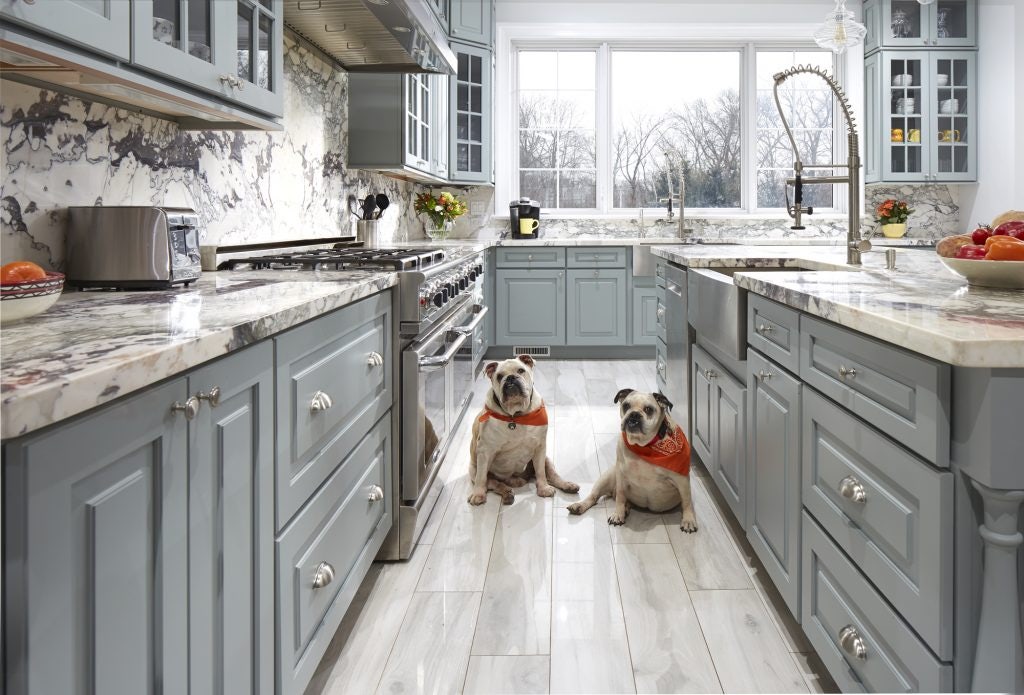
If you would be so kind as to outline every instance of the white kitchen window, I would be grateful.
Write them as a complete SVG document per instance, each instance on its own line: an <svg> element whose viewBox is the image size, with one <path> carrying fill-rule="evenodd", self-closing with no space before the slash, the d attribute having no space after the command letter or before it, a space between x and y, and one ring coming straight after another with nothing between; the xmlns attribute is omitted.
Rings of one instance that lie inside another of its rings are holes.
<svg viewBox="0 0 1024 695"><path fill-rule="evenodd" d="M779 211L784 205L783 179L792 175L793 155L772 98L772 74L795 64L814 64L834 73L833 53L810 48L748 43L689 47L598 42L588 45L553 41L511 44L511 96L517 124L511 152L515 165L499 172L499 189L503 174L512 195L533 198L550 211L584 215L634 214L638 209L664 209L670 195L676 208L681 187L688 213L737 214ZM834 106L828 86L818 78L802 76L788 80L780 94L809 175L828 173L811 165L836 162L840 149L833 126ZM834 211L832 186L805 187L805 202L824 212Z"/></svg>

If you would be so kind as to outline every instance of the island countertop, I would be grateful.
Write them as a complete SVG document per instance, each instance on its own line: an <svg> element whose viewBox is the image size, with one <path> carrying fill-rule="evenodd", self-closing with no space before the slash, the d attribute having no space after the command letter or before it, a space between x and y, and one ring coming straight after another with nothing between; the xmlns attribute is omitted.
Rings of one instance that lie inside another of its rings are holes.
<svg viewBox="0 0 1024 695"><path fill-rule="evenodd" d="M802 311L955 366L987 368L1024 368L1024 291L972 287L944 267L932 250L898 250L896 271L886 270L883 253L865 252L861 268L846 265L844 247L694 246L655 246L653 253L674 263L691 268L750 268L749 272L737 272L733 279L737 286ZM757 272L758 267L794 267L794 272ZM795 268L808 268L816 272L799 271Z"/></svg>
<svg viewBox="0 0 1024 695"><path fill-rule="evenodd" d="M48 312L5 327L0 335L0 394L0 433L4 439L19 436L113 400L397 284L396 272L359 271L297 272L269 270L240 273L206 273L190 288L140 292L66 292Z"/></svg>

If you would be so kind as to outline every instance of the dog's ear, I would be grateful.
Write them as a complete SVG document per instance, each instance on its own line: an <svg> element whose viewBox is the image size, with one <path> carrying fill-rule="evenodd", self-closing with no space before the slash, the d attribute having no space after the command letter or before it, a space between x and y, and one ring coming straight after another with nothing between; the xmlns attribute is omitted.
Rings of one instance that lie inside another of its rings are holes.
<svg viewBox="0 0 1024 695"><path fill-rule="evenodd" d="M498 366L498 362L489 362L485 367L485 372L488 378L492 378Z"/></svg>
<svg viewBox="0 0 1024 695"><path fill-rule="evenodd" d="M673 405L661 392L656 392L652 394L654 398L664 410L671 411Z"/></svg>
<svg viewBox="0 0 1024 695"><path fill-rule="evenodd" d="M625 398L631 393L635 391L635 389L629 388L624 388L618 392L614 398L613 403L617 404Z"/></svg>
<svg viewBox="0 0 1024 695"><path fill-rule="evenodd" d="M531 356L526 354L522 354L517 356L517 357L521 362L530 367L533 368L535 364L535 362Z"/></svg>

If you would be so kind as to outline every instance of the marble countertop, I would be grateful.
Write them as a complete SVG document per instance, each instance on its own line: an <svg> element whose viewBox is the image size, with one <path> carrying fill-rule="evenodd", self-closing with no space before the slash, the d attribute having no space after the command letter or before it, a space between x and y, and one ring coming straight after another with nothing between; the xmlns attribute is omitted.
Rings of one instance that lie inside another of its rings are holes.
<svg viewBox="0 0 1024 695"><path fill-rule="evenodd" d="M103 404L397 284L396 273L364 271L323 272L253 271L242 274L205 273L193 287L151 292L68 292L46 313L2 328L0 344L3 360L0 366L0 436L5 439L18 436Z"/></svg>
<svg viewBox="0 0 1024 695"><path fill-rule="evenodd" d="M736 285L792 307L952 365L988 368L1024 368L1024 291L972 287L946 269L931 250L898 249L896 270L887 271L883 253L866 252L861 269L845 265L845 248L821 248L724 246L718 247L681 245L656 247L653 254L692 268L749 267L750 271L734 275ZM817 272L758 272L757 267L789 267L810 269Z"/></svg>
<svg viewBox="0 0 1024 695"><path fill-rule="evenodd" d="M845 245L845 239L826 237L776 237L753 238L738 236L689 236L683 239L672 236L657 236L637 237L634 233L630 235L617 235L605 233L567 237L542 237L536 240L489 237L452 238L440 241L425 239L388 243L387 247L405 248L431 246L449 249L471 247L478 250L492 247L519 246L543 246L566 247L589 246L670 246L681 245L686 247L712 245L775 246L796 246L837 247ZM922 246L933 247L937 240L925 238L908 238L894 239L874 238L871 242L877 246L890 246L899 247Z"/></svg>

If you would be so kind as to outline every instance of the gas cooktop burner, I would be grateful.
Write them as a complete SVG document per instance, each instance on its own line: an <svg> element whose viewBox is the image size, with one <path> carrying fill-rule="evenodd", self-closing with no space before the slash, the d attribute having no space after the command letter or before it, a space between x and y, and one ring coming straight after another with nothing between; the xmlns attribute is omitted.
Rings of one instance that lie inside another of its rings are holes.
<svg viewBox="0 0 1024 695"><path fill-rule="evenodd" d="M217 266L218 270L251 269L255 270L272 269L301 270L338 270L360 268L376 268L402 271L421 270L441 263L446 259L445 251L437 249L384 249L335 248L306 250L298 252L284 252L270 255L235 258L224 261Z"/></svg>

